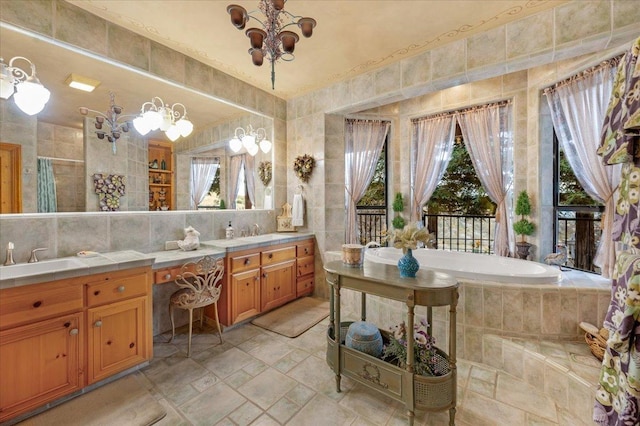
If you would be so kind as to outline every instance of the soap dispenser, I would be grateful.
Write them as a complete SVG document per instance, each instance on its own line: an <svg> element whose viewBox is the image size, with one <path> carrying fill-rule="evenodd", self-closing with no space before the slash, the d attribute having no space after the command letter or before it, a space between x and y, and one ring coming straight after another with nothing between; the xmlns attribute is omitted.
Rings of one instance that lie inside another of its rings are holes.
<svg viewBox="0 0 640 426"><path fill-rule="evenodd" d="M229 221L229 224L225 231L226 235L226 239L233 239L234 237L234 229L231 224L231 221Z"/></svg>

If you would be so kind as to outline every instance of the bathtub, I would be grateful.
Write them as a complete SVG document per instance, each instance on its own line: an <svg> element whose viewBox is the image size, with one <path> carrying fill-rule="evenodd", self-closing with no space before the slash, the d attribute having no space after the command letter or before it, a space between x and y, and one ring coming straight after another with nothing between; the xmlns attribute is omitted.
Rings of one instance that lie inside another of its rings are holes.
<svg viewBox="0 0 640 426"><path fill-rule="evenodd" d="M418 261L421 268L429 269L447 273L463 281L484 281L509 284L550 285L557 284L561 279L561 273L558 268L535 262L492 255L429 249L419 249L412 252L414 256ZM388 247L366 249L365 260L381 263L396 265L403 252L399 249Z"/></svg>

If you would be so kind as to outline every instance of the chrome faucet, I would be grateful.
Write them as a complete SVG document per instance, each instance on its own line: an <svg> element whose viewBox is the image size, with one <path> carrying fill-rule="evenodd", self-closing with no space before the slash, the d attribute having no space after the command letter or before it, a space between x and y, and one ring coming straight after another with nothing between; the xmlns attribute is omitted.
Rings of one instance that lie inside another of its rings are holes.
<svg viewBox="0 0 640 426"><path fill-rule="evenodd" d="M4 264L4 266L14 265L15 263L14 259L13 258L13 251L15 247L14 243L10 241L7 245L6 254L6 258Z"/></svg>
<svg viewBox="0 0 640 426"><path fill-rule="evenodd" d="M28 261L28 263L34 263L39 261L39 260L36 255L37 252L40 251L47 250L47 248L36 248L31 251L31 255Z"/></svg>
<svg viewBox="0 0 640 426"><path fill-rule="evenodd" d="M260 235L261 230L260 226L256 223L255 223L252 228L253 228L252 232L252 236L255 236Z"/></svg>

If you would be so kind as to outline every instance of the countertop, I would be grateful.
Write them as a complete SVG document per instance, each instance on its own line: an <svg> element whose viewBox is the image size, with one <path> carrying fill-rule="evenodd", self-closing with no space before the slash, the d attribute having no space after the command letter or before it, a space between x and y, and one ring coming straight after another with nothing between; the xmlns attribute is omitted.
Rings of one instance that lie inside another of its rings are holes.
<svg viewBox="0 0 640 426"><path fill-rule="evenodd" d="M313 237L313 233L297 233L268 234L251 237L245 237L228 240L224 239L216 240L201 241L199 249L191 251L174 250L145 253L129 250L101 253L91 257L85 257L73 256L74 265L59 269L52 265L52 269L22 275L17 278L6 278L11 266L0 266L0 289L10 288L51 281L145 266L151 265L154 270L181 265L187 262L207 255L217 257L223 257L229 252L263 247L302 240ZM47 264L47 260L38 262L40 269ZM51 263L56 261L52 258Z"/></svg>

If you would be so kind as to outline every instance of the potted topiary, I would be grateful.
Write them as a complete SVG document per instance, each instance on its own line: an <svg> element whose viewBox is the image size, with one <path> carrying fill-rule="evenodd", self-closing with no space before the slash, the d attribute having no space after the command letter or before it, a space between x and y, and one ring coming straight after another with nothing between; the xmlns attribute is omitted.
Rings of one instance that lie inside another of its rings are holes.
<svg viewBox="0 0 640 426"><path fill-rule="evenodd" d="M402 194L398 192L395 196L392 206L393 211L397 213L392 220L392 226L396 229L403 229L406 223L405 220L399 213L404 210L404 202Z"/></svg>
<svg viewBox="0 0 640 426"><path fill-rule="evenodd" d="M520 259L528 259L531 244L526 241L525 236L531 236L535 230L535 224L528 220L525 216L531 215L531 205L529 196L527 192L523 190L519 194L516 202L515 213L520 216L520 220L519 220L513 224L513 228L516 234L521 236L521 241L516 242L517 254Z"/></svg>

